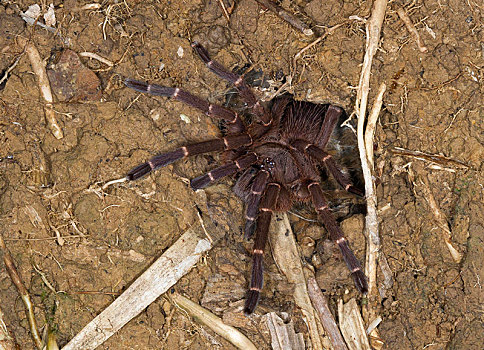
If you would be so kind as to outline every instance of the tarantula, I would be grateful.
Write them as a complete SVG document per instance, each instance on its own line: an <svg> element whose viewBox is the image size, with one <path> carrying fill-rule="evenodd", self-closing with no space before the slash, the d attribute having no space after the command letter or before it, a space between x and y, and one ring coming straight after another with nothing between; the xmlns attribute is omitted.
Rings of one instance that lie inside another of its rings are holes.
<svg viewBox="0 0 484 350"><path fill-rule="evenodd" d="M196 41L191 46L212 72L233 84L246 104L253 120L248 127L237 113L220 105L212 104L181 89L151 84L131 79L124 80L126 86L142 93L173 98L198 109L210 116L224 122L227 132L224 137L187 145L156 156L131 170L127 175L127 180L136 180L156 169L163 167L185 157L216 151L223 153L224 164L199 177L192 179L190 183L194 190L201 189L226 176L238 175L233 191L246 203L245 237L249 239L254 235L252 276L244 310L245 314L250 314L255 310L263 284L263 259L272 213L276 211L288 211L297 202L312 201L319 218L332 238L338 245L359 291L365 294L368 289L366 277L330 209L321 186L324 182L320 169L322 165L345 190L361 196L362 192L352 184L348 175L342 171L334 159L325 149L344 112L342 108L329 104L320 104L298 101L286 96L275 99L271 110L262 105L242 77L230 71L209 57L207 50Z"/></svg>

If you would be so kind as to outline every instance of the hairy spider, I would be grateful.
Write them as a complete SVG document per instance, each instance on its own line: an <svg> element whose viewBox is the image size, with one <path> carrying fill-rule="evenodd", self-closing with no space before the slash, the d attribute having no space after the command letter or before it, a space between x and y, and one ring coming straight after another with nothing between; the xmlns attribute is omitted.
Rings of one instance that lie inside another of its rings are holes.
<svg viewBox="0 0 484 350"><path fill-rule="evenodd" d="M154 95L170 97L200 110L210 116L223 121L228 133L223 137L184 146L156 156L131 170L127 176L127 180L136 180L156 169L163 167L185 157L216 151L223 152L224 164L203 175L191 180L191 187L195 190L203 188L226 176L238 175L233 191L246 203L245 238L254 236L252 276L244 310L245 314L251 314L257 306L263 284L263 259L272 213L276 211L289 211L295 202L311 200L320 220L333 240L337 243L359 291L366 294L368 288L366 277L359 262L352 251L329 207L322 188L325 180L321 176L322 165L345 190L361 196L362 192L351 183L348 175L342 171L333 158L325 149L344 113L342 108L332 105L297 101L287 96L275 99L271 109L264 107L257 99L242 77L228 70L223 66L210 58L206 49L196 42L191 46L214 74L234 84L240 96L245 102L253 118L252 124L246 126L238 114L227 108L207 102L181 89L156 85L130 79L125 79L125 85L137 91Z"/></svg>

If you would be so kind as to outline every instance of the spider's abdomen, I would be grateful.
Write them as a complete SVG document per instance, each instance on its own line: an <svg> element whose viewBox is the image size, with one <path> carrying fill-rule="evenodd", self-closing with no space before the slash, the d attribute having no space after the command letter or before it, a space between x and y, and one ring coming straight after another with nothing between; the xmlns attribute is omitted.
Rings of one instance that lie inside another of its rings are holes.
<svg viewBox="0 0 484 350"><path fill-rule="evenodd" d="M281 137L289 143L297 139L303 139L311 143L318 144L323 132L322 127L326 112L328 110L329 104L317 104L309 102L292 100L286 107L282 116L281 117L279 129Z"/></svg>

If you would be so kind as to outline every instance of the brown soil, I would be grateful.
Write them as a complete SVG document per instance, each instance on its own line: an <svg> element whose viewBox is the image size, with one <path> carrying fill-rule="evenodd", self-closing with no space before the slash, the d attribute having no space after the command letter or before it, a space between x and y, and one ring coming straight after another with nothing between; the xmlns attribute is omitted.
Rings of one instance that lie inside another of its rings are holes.
<svg viewBox="0 0 484 350"><path fill-rule="evenodd" d="M55 111L65 137L58 141L47 128L37 81L26 55L21 58L0 94L0 228L34 303L38 323L56 325L58 342L63 345L106 306L188 228L199 223L192 191L183 179L197 176L214 165L214 157L196 157L166 168L141 181L131 184L112 185L103 196L98 190L101 183L124 176L129 169L159 151L221 134L211 119L177 101L138 95L121 86L123 76L180 87L220 104L230 87L207 70L190 48L191 40L200 40L218 60L233 69L247 65L263 72L271 86L256 90L260 96L276 91L283 77L290 75L293 56L312 41L271 13L263 10L252 0L237 1L228 23L217 0L103 2L98 10L81 10L86 1L55 1L58 33L25 26L18 14L32 3L4 1L0 7L0 71L12 65L22 50L15 40L17 34L31 39L46 60L67 47L78 53L90 51L117 63L111 68L98 61L82 58L82 63L95 72L101 83L102 99L86 97L66 100L56 95ZM381 81L388 84L375 141L382 250L392 271L394 284L382 294L380 334L388 349L482 349L484 338L484 193L483 189L484 127L484 38L482 2L449 0L391 2L385 19L380 50L375 57L371 82L374 92ZM300 59L289 91L299 99L339 104L349 111L353 109L365 44L365 24L348 16L368 17L371 1L305 0L281 2L282 6L319 30L344 23ZM222 203L229 225L224 239L174 288L239 328L261 349L270 348L270 338L262 328L260 317L244 318L240 311L249 277L250 253L240 234L243 223L243 206L230 189L230 179L207 190L208 204ZM104 349L232 349L231 345L208 329L192 321L162 297L103 345ZM299 333L308 334L288 286L269 254L266 258L266 282L257 314L268 311L289 312ZM5 322L23 349L33 348L23 304L4 268L0 272L0 300ZM321 277L333 308L340 297L358 296L341 260L323 256L318 258L333 281ZM436 201L446 217L456 245L463 256L462 263L454 263L421 188L426 176ZM315 238L314 250L324 255L327 237L307 222L290 215L305 257L314 255L303 242ZM391 152L395 147L445 156L468 165L439 164ZM429 50L422 54L395 11L403 5ZM362 232L348 237L360 257L365 256ZM361 227L361 219L352 219L349 227ZM223 1L229 9L232 1Z"/></svg>

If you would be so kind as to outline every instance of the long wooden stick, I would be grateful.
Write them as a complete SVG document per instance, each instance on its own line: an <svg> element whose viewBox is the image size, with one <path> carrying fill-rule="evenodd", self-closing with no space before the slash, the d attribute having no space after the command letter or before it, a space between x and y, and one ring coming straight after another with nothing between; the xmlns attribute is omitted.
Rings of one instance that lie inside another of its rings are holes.
<svg viewBox="0 0 484 350"><path fill-rule="evenodd" d="M27 316L29 323L31 333L34 343L38 349L42 349L42 342L41 338L36 322L33 305L31 301L30 296L17 269L10 253L4 242L3 235L0 234L0 248L3 252L3 258L6 269L11 279L17 290L20 295L25 307Z"/></svg>
<svg viewBox="0 0 484 350"><path fill-rule="evenodd" d="M23 46L30 60L31 65L34 72L37 77L40 91L45 102L44 107L45 116L48 127L57 139L63 139L63 134L62 129L58 124L53 107L53 97L45 66L41 57L37 49L34 44L21 37L17 37L19 44Z"/></svg>
<svg viewBox="0 0 484 350"><path fill-rule="evenodd" d="M334 350L349 350L343 338L332 314L329 308L326 298L319 287L315 278L311 276L308 280L308 292L312 302L317 312L325 330L329 337Z"/></svg>
<svg viewBox="0 0 484 350"><path fill-rule="evenodd" d="M377 270L378 252L380 248L380 244L377 214L377 201L368 154L365 144L364 127L368 102L370 74L371 72L372 61L377 49L380 38L381 29L385 15L387 4L387 0L375 0L372 11L372 15L367 23L366 32L367 36L366 41L366 51L364 59L357 93L356 110L358 117L357 134L359 150L365 184L365 192L367 204L366 229L368 240L367 256L365 269L369 280L369 301L367 310L368 320L370 322L377 316L378 310L378 290L376 282Z"/></svg>
<svg viewBox="0 0 484 350"><path fill-rule="evenodd" d="M110 305L87 325L65 346L62 350L75 350L79 349L88 350L95 349L148 306L171 287L195 265L203 254L212 248L212 243L204 236L201 229L190 228L159 258Z"/></svg>
<svg viewBox="0 0 484 350"><path fill-rule="evenodd" d="M256 346L243 334L235 328L224 323L220 318L196 303L175 292L169 296L169 299L176 305L185 311L199 323L208 327L225 339L232 343L235 346L240 349L247 350L257 350Z"/></svg>
<svg viewBox="0 0 484 350"><path fill-rule="evenodd" d="M296 305L300 308L308 328L310 337L312 344L312 349L318 350L327 348L326 344L322 344L322 335L324 330L320 322L317 318L317 314L311 303L308 293L305 275L293 233L286 213L273 215L270 232L270 241L273 257L278 267L285 275L290 283L295 286L294 295Z"/></svg>

